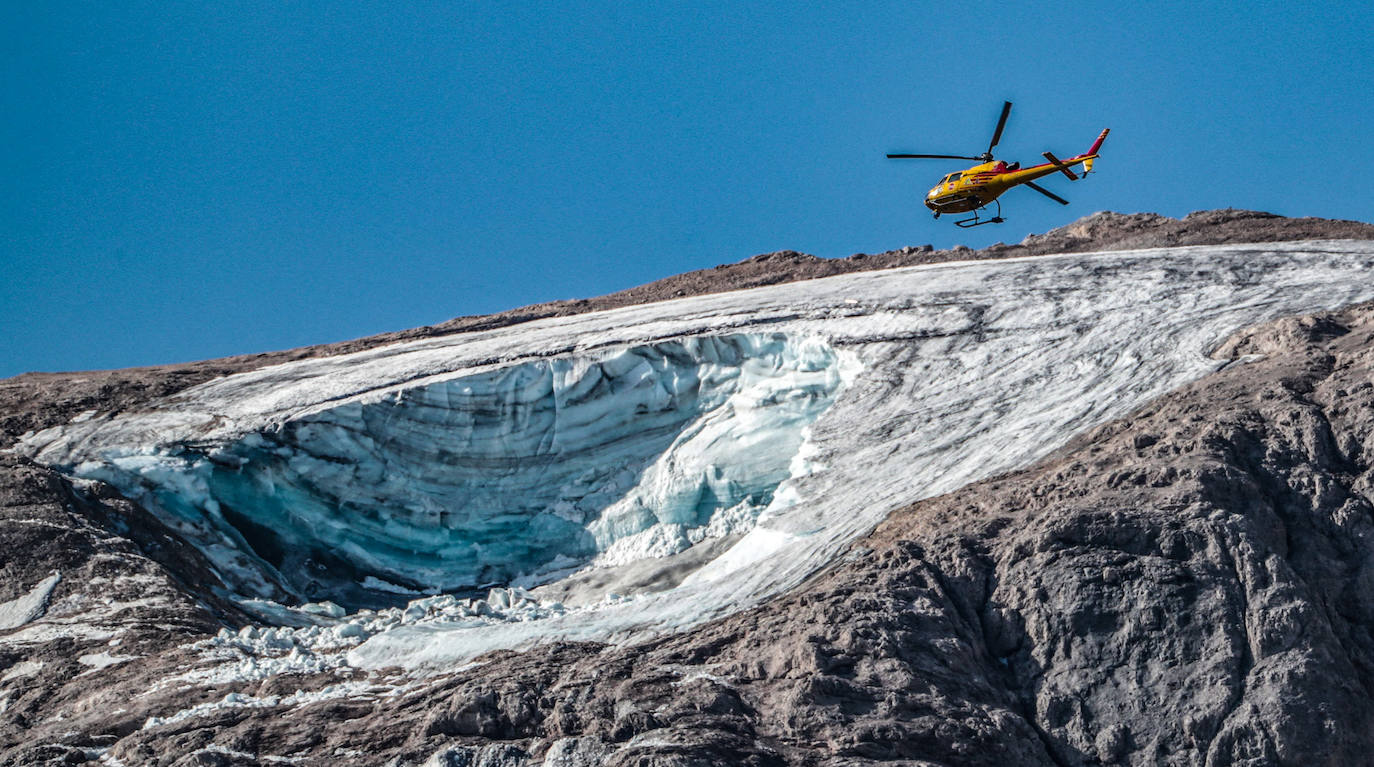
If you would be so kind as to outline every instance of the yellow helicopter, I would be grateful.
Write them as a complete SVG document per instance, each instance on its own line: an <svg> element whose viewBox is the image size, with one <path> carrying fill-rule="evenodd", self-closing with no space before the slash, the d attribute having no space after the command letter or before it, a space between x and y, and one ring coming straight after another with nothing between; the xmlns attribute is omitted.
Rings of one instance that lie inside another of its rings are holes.
<svg viewBox="0 0 1374 767"><path fill-rule="evenodd" d="M964 228L986 224L1004 222L998 197L1007 190L1023 184L1066 206L1069 202L1032 181L1059 171L1073 181L1081 177L1070 169L1073 165L1083 165L1082 176L1089 174L1109 129L1104 129L1088 151L1062 161L1047 151L1042 154L1048 162L1022 169L1019 164L993 160L992 151L998 144L1012 106L1012 102L1005 102L987 151L978 156L964 156L929 154L886 154L890 159L960 159L982 161L979 165L945 176L926 196L924 202L937 219L944 213L974 212L972 217L955 221L956 225ZM997 206L996 213L988 218L980 218L979 212L995 201Z"/></svg>

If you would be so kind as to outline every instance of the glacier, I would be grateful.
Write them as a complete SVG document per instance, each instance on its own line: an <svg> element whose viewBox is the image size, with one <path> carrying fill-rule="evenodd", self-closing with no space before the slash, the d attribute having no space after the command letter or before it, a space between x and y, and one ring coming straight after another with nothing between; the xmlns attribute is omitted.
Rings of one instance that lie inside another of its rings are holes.
<svg viewBox="0 0 1374 767"><path fill-rule="evenodd" d="M1040 459L1080 432L1232 362L1208 356L1229 333L1264 320L1374 300L1374 244L1312 240L1299 243L1192 247L943 264L854 274L544 320L278 365L206 382L140 412L99 415L27 436L18 450L73 477L105 480L159 513L206 553L247 603L284 606L325 597L350 608L304 606L315 624L288 635L295 648L326 639L353 666L451 667L487 650L561 638L622 642L695 625L791 588L834 558L894 509Z"/></svg>

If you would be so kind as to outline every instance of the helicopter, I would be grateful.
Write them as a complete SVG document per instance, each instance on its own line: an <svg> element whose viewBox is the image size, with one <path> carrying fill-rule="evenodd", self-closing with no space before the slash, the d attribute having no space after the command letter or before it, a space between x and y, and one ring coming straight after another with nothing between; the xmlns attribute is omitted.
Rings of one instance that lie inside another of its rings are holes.
<svg viewBox="0 0 1374 767"><path fill-rule="evenodd" d="M925 197L924 204L933 211L936 219L945 213L960 213L973 212L973 216L955 221L956 225L965 228L1004 221L998 196L1017 185L1025 185L1063 205L1069 204L1067 200L1034 183L1035 179L1059 172L1074 181L1081 177L1071 170L1072 166L1083 164L1081 176L1085 177L1091 172L1099 149L1111 129L1104 129L1086 152L1061 161L1049 151L1043 153L1046 163L1021 169L1019 162L1010 163L994 160L992 152L999 142L1012 106L1008 100L1003 107L987 151L978 156L964 156L933 154L886 154L888 159L959 159L981 161L979 165L945 176ZM987 219L979 216L991 202L996 204L996 212Z"/></svg>

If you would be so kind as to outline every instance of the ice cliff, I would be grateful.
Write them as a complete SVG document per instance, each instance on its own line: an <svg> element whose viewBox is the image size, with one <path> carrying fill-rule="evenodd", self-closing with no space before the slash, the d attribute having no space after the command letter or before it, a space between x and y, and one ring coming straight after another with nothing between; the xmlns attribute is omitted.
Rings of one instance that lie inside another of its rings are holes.
<svg viewBox="0 0 1374 767"><path fill-rule="evenodd" d="M105 453L106 458L71 467L77 476L104 480L147 503L199 544L245 593L260 597L329 600L348 605L377 602L381 595L449 592L515 582L531 585L589 564L604 566L677 553L703 540L747 531L782 482L810 470L799 453L807 427L833 400L843 384L841 357L817 339L741 334L698 337L518 363L348 398L235 436Z"/></svg>

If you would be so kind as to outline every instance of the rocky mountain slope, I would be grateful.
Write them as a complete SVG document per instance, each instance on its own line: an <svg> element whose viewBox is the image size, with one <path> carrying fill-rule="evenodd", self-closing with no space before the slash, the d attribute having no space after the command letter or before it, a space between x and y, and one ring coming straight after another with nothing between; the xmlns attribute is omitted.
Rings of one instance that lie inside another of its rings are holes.
<svg viewBox="0 0 1374 767"><path fill-rule="evenodd" d="M1037 464L899 510L799 588L735 615L643 643L560 642L484 656L476 666L417 676L397 669L360 670L302 651L296 635L268 627L218 588L215 565L180 533L106 484L70 479L13 452L0 459L0 763L215 764L864 764L1359 764L1369 752L1374 722L1374 582L1370 562L1374 308L1360 306L1243 330L1213 352L1232 364L1088 432ZM745 285L941 259L1185 243L1348 237L1374 239L1370 226L1213 211L1181 220L1101 214L1013 248L945 255L913 250L829 262L779 253L582 304L554 305L415 331L425 336ZM137 412L192 384L282 361L380 347L401 335L318 349L140 371L24 376L0 383L6 447L28 432L119 410ZM204 656L234 657L234 643L279 649L217 678Z"/></svg>

